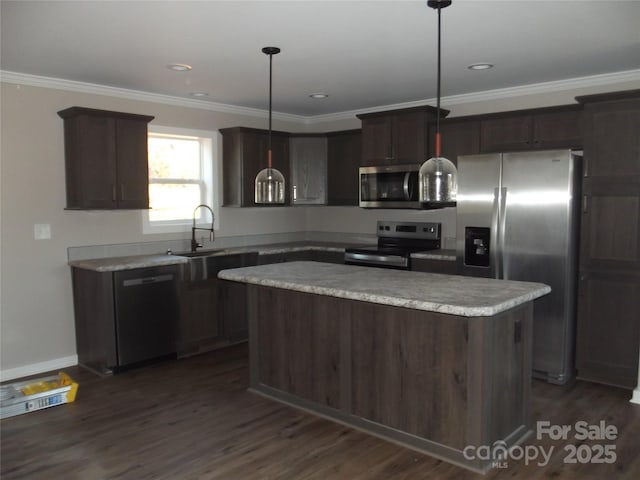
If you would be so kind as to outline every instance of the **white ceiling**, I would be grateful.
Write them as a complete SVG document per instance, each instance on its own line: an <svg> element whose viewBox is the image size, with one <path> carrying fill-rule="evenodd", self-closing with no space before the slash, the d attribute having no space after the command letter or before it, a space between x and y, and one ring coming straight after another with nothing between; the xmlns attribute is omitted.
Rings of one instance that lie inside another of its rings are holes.
<svg viewBox="0 0 640 480"><path fill-rule="evenodd" d="M262 110L268 108L268 57L261 52L263 46L279 46L283 52L273 57L273 111L311 117L312 116L434 99L436 90L436 67L437 13L424 1L57 1L1 0L1 46L0 67L4 71L71 80L185 98L192 92L208 92L207 101ZM520 0L500 1L456 0L442 12L443 97L640 69L640 1L564 1ZM496 67L488 71L472 72L465 67L475 62L492 62ZM174 62L194 66L190 72L173 72L165 67ZM316 101L307 96L315 92L327 92L330 98Z"/></svg>

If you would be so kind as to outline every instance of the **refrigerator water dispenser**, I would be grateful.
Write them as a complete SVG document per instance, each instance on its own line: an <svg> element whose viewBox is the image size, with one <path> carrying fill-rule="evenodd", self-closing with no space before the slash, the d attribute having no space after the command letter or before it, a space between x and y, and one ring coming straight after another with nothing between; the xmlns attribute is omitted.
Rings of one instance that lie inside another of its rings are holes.
<svg viewBox="0 0 640 480"><path fill-rule="evenodd" d="M484 227L465 227L465 241L464 264L467 266L486 267L490 267L490 228Z"/></svg>

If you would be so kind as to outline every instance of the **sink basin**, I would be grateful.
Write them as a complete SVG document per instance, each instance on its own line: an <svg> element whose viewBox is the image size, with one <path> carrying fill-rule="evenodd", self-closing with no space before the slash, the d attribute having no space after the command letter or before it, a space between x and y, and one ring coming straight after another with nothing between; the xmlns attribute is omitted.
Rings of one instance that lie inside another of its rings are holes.
<svg viewBox="0 0 640 480"><path fill-rule="evenodd" d="M185 273L185 279L189 281L201 281L216 278L219 271L221 270L246 266L252 266L257 264L258 252L230 253L224 253L229 250L223 249L216 249L212 250L204 250L193 252L187 252L175 255L188 257L187 269Z"/></svg>
<svg viewBox="0 0 640 480"><path fill-rule="evenodd" d="M176 253L173 255L193 258L194 257L203 257L218 254L226 251L226 249L211 249L207 250L198 250L194 252L188 252Z"/></svg>

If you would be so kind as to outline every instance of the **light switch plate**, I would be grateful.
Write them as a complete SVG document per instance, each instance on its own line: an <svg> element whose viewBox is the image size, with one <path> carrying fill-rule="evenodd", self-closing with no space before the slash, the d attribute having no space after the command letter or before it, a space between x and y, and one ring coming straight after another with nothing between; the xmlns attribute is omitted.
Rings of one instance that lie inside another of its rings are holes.
<svg viewBox="0 0 640 480"><path fill-rule="evenodd" d="M34 224L34 238L37 239L50 239L51 237L51 228L50 224Z"/></svg>

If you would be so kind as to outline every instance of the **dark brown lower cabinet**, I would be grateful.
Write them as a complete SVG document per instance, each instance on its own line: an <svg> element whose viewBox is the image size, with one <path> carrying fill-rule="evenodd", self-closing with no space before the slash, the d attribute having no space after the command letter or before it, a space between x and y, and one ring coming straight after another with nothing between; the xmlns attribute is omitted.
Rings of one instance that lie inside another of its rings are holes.
<svg viewBox="0 0 640 480"><path fill-rule="evenodd" d="M411 270L430 273L438 273L450 275L454 275L458 274L458 266L455 260L420 259L419 259L411 258Z"/></svg>
<svg viewBox="0 0 640 480"><path fill-rule="evenodd" d="M204 352L218 347L223 341L221 323L218 312L218 305L219 301L218 286L219 280L216 278L193 282L187 281L180 283L180 317L178 341L178 356L187 356Z"/></svg>
<svg viewBox="0 0 640 480"><path fill-rule="evenodd" d="M257 265L258 256L257 252L248 252L216 256L204 257L206 267L197 268L191 271L192 266L187 264L179 287L180 317L178 328L178 347L177 351L179 356L189 356L247 340L248 332L247 323L246 290L245 285L225 281L217 278L219 270ZM194 275L203 274L203 278L193 279Z"/></svg>
<svg viewBox="0 0 640 480"><path fill-rule="evenodd" d="M246 286L235 282L231 282L223 280L218 280L218 312L220 313L222 333L226 341L230 343L236 343L248 340L248 325L246 295Z"/></svg>
<svg viewBox="0 0 640 480"><path fill-rule="evenodd" d="M181 313L179 326L178 347L178 356L183 357L198 354L237 343L247 341L248 335L246 297L246 285L220 280L216 278L197 282L183 282L180 291L180 299Z"/></svg>
<svg viewBox="0 0 640 480"><path fill-rule="evenodd" d="M633 389L637 383L640 334L640 275L603 272L589 272L582 275L580 281L578 307L579 327L577 331L577 363L579 371L579 378Z"/></svg>
<svg viewBox="0 0 640 480"><path fill-rule="evenodd" d="M462 317L262 286L247 285L250 357L250 389L274 399L285 402L427 452L477 471L488 469L487 461L465 459L463 452L467 445L492 445L501 439L509 445L524 438L531 429L531 339L533 306L531 302L491 317Z"/></svg>
<svg viewBox="0 0 640 480"><path fill-rule="evenodd" d="M328 263L333 263L344 264L344 251L340 250L306 249L297 251L292 251L284 253L267 253L259 255L258 260L258 265L262 265L298 261L314 261Z"/></svg>
<svg viewBox="0 0 640 480"><path fill-rule="evenodd" d="M325 250L317 249L310 252L311 253L310 260L319 262L340 264L344 264L344 251L341 250L337 251Z"/></svg>

